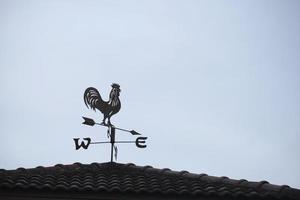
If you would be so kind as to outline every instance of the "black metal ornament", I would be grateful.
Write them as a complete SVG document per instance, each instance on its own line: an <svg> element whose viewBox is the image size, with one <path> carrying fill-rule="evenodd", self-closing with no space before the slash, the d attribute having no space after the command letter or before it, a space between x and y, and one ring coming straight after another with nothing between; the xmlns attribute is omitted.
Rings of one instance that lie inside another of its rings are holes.
<svg viewBox="0 0 300 200"><path fill-rule="evenodd" d="M134 130L129 130L117 127L111 124L110 119L114 114L118 113L121 107L121 103L119 98L120 92L120 85L113 82L111 91L109 97L109 101L103 101L97 89L92 87L87 88L84 93L84 101L87 107L93 109L94 111L99 110L103 114L103 118L102 123L96 123L92 118L83 117L84 121L82 124L90 126L98 125L102 126L107 127L107 135L110 140L111 141L92 142L92 139L88 137L84 138L80 141L80 138L73 138L75 145L75 150L84 149L88 149L89 145L94 144L100 144L111 143L111 162L113 162L113 153L116 161L117 159L118 149L115 143L135 143L136 147L141 148L145 148L147 147L146 143L147 137L137 137L135 141L115 141L116 133L116 129L121 131L131 133L132 136L138 135L142 135ZM107 123L105 122L107 118Z"/></svg>
<svg viewBox="0 0 300 200"><path fill-rule="evenodd" d="M109 97L109 101L106 101L102 100L101 96L97 89L92 87L87 88L84 93L84 101L87 107L92 109L95 111L96 109L103 113L103 119L102 124L107 125L111 125L110 118L115 114L119 112L121 108L121 102L119 98L120 92L121 92L120 87L120 85L114 83L111 85L112 87ZM107 124L106 123L106 118L107 120Z"/></svg>

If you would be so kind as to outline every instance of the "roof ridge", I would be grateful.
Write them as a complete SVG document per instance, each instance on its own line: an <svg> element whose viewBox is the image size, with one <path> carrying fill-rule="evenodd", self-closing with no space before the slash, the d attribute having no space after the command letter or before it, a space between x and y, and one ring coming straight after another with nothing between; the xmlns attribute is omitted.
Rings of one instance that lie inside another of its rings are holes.
<svg viewBox="0 0 300 200"><path fill-rule="evenodd" d="M193 194L202 194L247 195L258 195L285 196L293 196L300 197L300 190L284 185L275 185L265 181L254 182L243 179L238 180L229 178L225 176L220 177L194 173L185 170L179 171L172 170L168 168L164 168L160 169L149 165L143 166L139 166L132 163L122 163L112 162L83 164L79 162L71 164L58 164L46 167L40 166L33 168L18 168L14 170L10 170L0 169L0 186L5 186L13 187L27 183L34 186L33 179L27 177L33 177L37 176L44 180L40 177L49 177L50 184L44 186L47 187L59 187L51 181L56 177L63 181L60 187L66 189L66 181L70 185L74 182L76 188L78 184L84 184L87 178L89 185L90 183L101 184L95 188L90 185L95 191L100 189L97 187L104 188L103 183L98 182L101 180L106 181L112 179L112 185L123 182L117 189L122 191L123 184L129 184L131 190L136 191L135 187L140 187L145 191L144 184L149 184L154 188L152 192L175 192L184 193L193 191ZM5 177L8 177L6 181ZM41 187L39 185L35 187ZM110 191L109 187L107 190Z"/></svg>
<svg viewBox="0 0 300 200"><path fill-rule="evenodd" d="M300 189L289 187L291 186L285 185L278 185L270 183L269 182L265 180L259 181L251 181L244 179L233 179L226 176L214 176L203 173L199 174L187 171L187 170L176 171L168 168L164 168L160 169L149 165L143 166L145 167L135 165L134 163L128 163L123 165L132 166L139 168L144 168L145 170L149 169L163 171L163 172L168 174L172 174L176 173L182 176L186 176L194 178L198 178L201 180L217 182L225 183L233 185L245 186L254 185L256 189L273 190L277 192L282 192L286 189L294 189L298 190ZM121 164L123 163L119 163L117 164Z"/></svg>
<svg viewBox="0 0 300 200"><path fill-rule="evenodd" d="M2 173L6 171L17 171L34 170L38 169L42 170L59 168L64 169L66 169L78 166L79 167L98 166L96 167L103 166L115 166L128 167L140 169L142 171L160 171L161 173L172 174L177 174L182 176L186 176L196 178L198 178L202 180L207 180L215 182L225 182L230 184L231 183L241 185L241 186L251 184L255 185L256 188L269 188L269 186L271 186L284 187L278 190L281 190L285 188L293 188L287 185L280 185L272 184L267 181L264 180L260 181L249 181L245 179L235 179L229 178L225 176L216 176L208 175L204 173L199 174L187 171L188 170L180 170L182 171L173 170L169 168L164 168L160 169L152 166L151 165L139 166L132 163L105 162L101 163L95 162L89 164L85 164L78 162L76 162L72 164L56 164L52 166L46 166L48 167L40 166L39 166L31 168L26 168L20 167L16 169L12 169L8 170L4 169L0 169L0 174L2 171Z"/></svg>

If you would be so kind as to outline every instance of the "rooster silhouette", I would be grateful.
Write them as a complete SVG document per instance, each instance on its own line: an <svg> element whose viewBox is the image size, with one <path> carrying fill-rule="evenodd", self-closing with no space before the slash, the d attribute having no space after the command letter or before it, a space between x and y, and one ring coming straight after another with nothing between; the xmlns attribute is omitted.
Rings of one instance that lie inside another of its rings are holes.
<svg viewBox="0 0 300 200"><path fill-rule="evenodd" d="M106 101L102 100L101 96L97 89L93 87L90 87L85 90L84 95L84 101L87 107L93 109L95 112L97 108L102 114L103 112L103 119L102 123L103 125L112 126L110 119L114 114L118 113L121 108L121 103L119 97L121 91L120 89L120 85L115 83L114 83L110 86L112 86L109 97L109 101ZM107 120L107 125L106 122L106 118Z"/></svg>

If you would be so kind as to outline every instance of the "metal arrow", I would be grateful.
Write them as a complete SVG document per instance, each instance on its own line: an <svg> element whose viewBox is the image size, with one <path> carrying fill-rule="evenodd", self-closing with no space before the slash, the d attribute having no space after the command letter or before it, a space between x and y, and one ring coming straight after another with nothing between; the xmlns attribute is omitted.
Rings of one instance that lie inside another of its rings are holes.
<svg viewBox="0 0 300 200"><path fill-rule="evenodd" d="M95 124L103 126L110 127L109 125L100 123L96 123L93 119L85 117L81 117L85 120L84 121L82 124L88 125L90 126L94 126ZM118 130L119 130L131 133L133 135L141 135L141 134L133 130L130 131L130 130L125 129L113 126L111 127L113 127Z"/></svg>

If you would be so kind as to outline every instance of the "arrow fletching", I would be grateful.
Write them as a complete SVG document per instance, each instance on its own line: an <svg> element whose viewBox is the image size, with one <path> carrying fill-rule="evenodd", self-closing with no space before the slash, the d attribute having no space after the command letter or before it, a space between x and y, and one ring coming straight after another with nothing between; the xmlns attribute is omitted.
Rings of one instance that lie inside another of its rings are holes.
<svg viewBox="0 0 300 200"><path fill-rule="evenodd" d="M141 134L133 130L132 130L129 132L133 135L141 135Z"/></svg>
<svg viewBox="0 0 300 200"><path fill-rule="evenodd" d="M85 121L81 124L83 124L91 126L94 126L95 124L94 120L89 118L83 117L82 117Z"/></svg>

